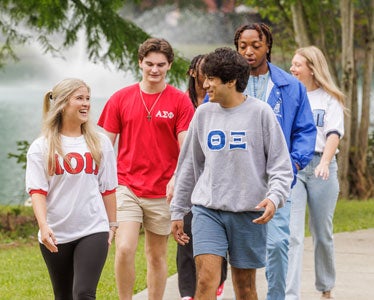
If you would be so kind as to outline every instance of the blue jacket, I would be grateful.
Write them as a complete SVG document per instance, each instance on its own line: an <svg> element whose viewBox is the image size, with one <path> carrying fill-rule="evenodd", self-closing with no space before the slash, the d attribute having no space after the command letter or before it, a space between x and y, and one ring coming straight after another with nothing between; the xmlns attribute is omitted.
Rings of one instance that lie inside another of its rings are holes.
<svg viewBox="0 0 374 300"><path fill-rule="evenodd" d="M297 172L296 163L301 169L305 168L312 158L314 153L317 131L313 117L306 90L303 84L293 76L276 66L268 62L270 77L274 85L270 93L267 101L275 113L283 131L290 154L294 172L294 179L292 186L296 183L296 176ZM209 101L209 97L205 96L204 102Z"/></svg>
<svg viewBox="0 0 374 300"><path fill-rule="evenodd" d="M292 161L295 175L297 172L295 163L302 169L309 163L313 156L315 147L316 135L317 131L313 117L306 90L302 83L288 73L273 64L268 63L269 70L271 79L274 84L267 101L274 111L281 126L288 146Z"/></svg>

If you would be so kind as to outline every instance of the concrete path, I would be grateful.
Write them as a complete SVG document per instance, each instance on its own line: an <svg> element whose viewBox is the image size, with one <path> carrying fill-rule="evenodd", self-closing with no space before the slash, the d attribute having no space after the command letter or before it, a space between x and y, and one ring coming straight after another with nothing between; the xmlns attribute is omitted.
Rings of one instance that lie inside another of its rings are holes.
<svg viewBox="0 0 374 300"><path fill-rule="evenodd" d="M339 300L374 300L374 229L362 230L361 231L340 233L334 235L335 245L337 280L335 289L333 291L334 299ZM302 287L301 300L309 300L320 299L320 294L314 289L314 270L312 240L309 236L305 241L304 260L302 278ZM175 300L180 299L177 284L177 274L168 278L164 300ZM263 268L257 271L257 288L259 299L261 300L265 299L267 287ZM228 281L226 279L224 300L230 300L235 299L232 287L230 272L228 272ZM133 296L133 300L147 300L147 290L145 290Z"/></svg>

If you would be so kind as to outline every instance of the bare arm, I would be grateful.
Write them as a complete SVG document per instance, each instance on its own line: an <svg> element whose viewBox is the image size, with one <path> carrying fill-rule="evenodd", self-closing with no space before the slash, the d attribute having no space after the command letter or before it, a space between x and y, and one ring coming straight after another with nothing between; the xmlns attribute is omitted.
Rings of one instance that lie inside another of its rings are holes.
<svg viewBox="0 0 374 300"><path fill-rule="evenodd" d="M166 199L168 204L170 204L171 201L174 193L175 175L173 175L168 183L166 187ZM187 133L187 131L181 131L178 135L178 141L180 148L181 149Z"/></svg>
<svg viewBox="0 0 374 300"><path fill-rule="evenodd" d="M333 133L327 137L327 138L325 147L320 162L316 168L315 171L315 176L318 177L322 177L323 180L327 180L329 176L329 165L336 152L336 150L339 144L340 139L338 135Z"/></svg>
<svg viewBox="0 0 374 300"><path fill-rule="evenodd" d="M35 193L31 196L32 200L32 204L34 213L37 220L41 236L42 243L52 252L58 252L57 241L52 230L47 223L46 200L46 195Z"/></svg>
<svg viewBox="0 0 374 300"><path fill-rule="evenodd" d="M110 132L105 130L105 133L109 138L112 143L113 147L115 143L117 138L117 134L115 133Z"/></svg>
<svg viewBox="0 0 374 300"><path fill-rule="evenodd" d="M108 217L109 223L114 222L116 222L116 194L114 193L113 193L103 196L103 200L106 211ZM110 246L117 229L116 227L111 227L109 233L109 237L108 242Z"/></svg>
<svg viewBox="0 0 374 300"><path fill-rule="evenodd" d="M181 149L183 144L183 143L187 134L187 131L181 131L178 135L178 142Z"/></svg>

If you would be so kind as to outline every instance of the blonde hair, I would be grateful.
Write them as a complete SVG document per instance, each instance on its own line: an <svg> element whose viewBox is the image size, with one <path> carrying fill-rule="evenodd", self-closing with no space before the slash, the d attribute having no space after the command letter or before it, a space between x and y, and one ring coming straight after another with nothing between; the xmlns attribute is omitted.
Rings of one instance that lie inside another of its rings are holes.
<svg viewBox="0 0 374 300"><path fill-rule="evenodd" d="M48 175L52 175L56 170L56 153L62 157L65 155L62 150L62 147L60 133L62 126L64 108L66 107L71 96L77 89L85 86L90 93L90 88L83 80L72 78L67 78L55 85L52 90L46 93L44 97L43 108L43 123L42 134L46 138L48 150L47 149L46 163ZM88 147L94 160L98 167L100 166L101 158L101 144L99 135L89 117L87 122L81 124L81 131L86 141Z"/></svg>
<svg viewBox="0 0 374 300"><path fill-rule="evenodd" d="M326 59L324 55L320 49L315 46L309 46L297 49L295 53L302 56L306 59L307 65L310 69L312 71L315 84L319 87L326 91L328 94L337 99L344 109L345 100L345 96L337 86L334 82L330 73Z"/></svg>

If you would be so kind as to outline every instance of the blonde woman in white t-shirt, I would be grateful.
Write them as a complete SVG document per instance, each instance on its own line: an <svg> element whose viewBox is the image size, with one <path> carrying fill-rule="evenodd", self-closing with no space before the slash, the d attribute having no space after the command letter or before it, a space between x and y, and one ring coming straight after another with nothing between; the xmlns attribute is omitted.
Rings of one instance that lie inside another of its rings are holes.
<svg viewBox="0 0 374 300"><path fill-rule="evenodd" d="M43 115L43 128L41 136L32 143L27 153L26 190L31 195L33 208L39 227L38 237L42 254L48 269L53 288L55 299L94 299L98 282L108 253L108 248L111 243L118 225L116 221L116 202L115 191L117 186L116 159L110 139L95 130L90 121L90 89L86 83L79 79L64 79L44 96Z"/></svg>
<svg viewBox="0 0 374 300"><path fill-rule="evenodd" d="M322 298L331 298L336 276L335 271L335 266L333 236L333 217L339 191L336 156L338 149L339 142L344 133L344 95L334 83L325 58L321 50L314 46L297 49L292 60L291 73L305 85L317 128L317 137L314 157L305 169L301 170L297 176L297 182L291 193L292 205L291 209L289 259L286 294L286 300L300 299L301 277L304 234L306 203L309 209L309 226L313 238L315 262L315 288L322 293Z"/></svg>

